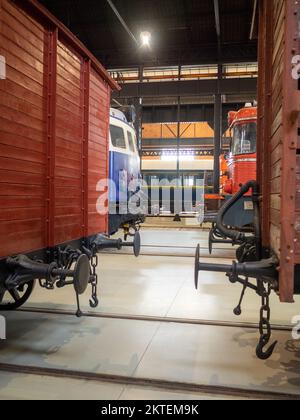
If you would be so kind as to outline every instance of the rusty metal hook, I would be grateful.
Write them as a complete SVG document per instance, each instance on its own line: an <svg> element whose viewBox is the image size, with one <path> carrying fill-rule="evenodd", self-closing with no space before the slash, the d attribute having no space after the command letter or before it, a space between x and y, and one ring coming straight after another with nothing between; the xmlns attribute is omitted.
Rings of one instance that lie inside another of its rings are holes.
<svg viewBox="0 0 300 420"><path fill-rule="evenodd" d="M99 303L99 301L96 295L92 295L91 299L89 301L90 307L93 308L97 308Z"/></svg>
<svg viewBox="0 0 300 420"><path fill-rule="evenodd" d="M256 353L257 357L261 360L265 360L269 359L272 355L278 342L279 341L275 341L266 351L264 351L264 347L268 344L269 340L269 335L267 334L263 336L262 336L256 349Z"/></svg>

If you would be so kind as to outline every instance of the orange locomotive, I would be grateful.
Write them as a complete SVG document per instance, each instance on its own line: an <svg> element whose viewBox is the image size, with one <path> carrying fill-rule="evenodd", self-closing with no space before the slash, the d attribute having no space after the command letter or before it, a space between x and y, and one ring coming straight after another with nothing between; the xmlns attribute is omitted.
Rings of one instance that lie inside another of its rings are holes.
<svg viewBox="0 0 300 420"><path fill-rule="evenodd" d="M250 103L237 112L233 111L229 113L229 125L232 135L232 137L229 155L222 155L220 159L220 195L219 199L222 200L222 207L240 190L241 186L245 184L249 178L255 180L256 178L256 146L257 124L257 107L253 107ZM230 208L224 219L224 223L229 226L247 231L253 227L254 210L252 201L249 192ZM216 217L209 235L209 252L212 253L212 248L214 243L233 243L230 239L221 234L215 225Z"/></svg>
<svg viewBox="0 0 300 420"><path fill-rule="evenodd" d="M228 178L224 186L224 190L225 194L234 194L239 191L240 187L250 179L256 179L256 148L257 126L257 107L252 107L251 104L246 104L246 106L237 112L233 111L229 113L229 125L232 132L231 150L229 156L226 160L228 165Z"/></svg>

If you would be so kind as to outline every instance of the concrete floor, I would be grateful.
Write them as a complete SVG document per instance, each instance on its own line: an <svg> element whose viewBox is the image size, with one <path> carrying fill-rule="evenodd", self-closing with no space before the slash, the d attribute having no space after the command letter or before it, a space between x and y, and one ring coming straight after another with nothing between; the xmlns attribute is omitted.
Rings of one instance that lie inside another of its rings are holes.
<svg viewBox="0 0 300 420"><path fill-rule="evenodd" d="M256 331L243 328L232 328L170 324L151 322L126 320L87 318L77 319L71 316L66 316L15 312L7 315L8 339L0 344L1 354L0 363L33 366L43 369L60 369L91 373L101 375L105 374L156 380L164 380L195 384L240 388L250 390L300 394L300 367L299 358L300 346L292 347L290 334L284 332L274 333L274 337L280 341L274 355L269 361L263 362L256 359L254 353L257 337ZM6 381L0 385L0 396L7 392L7 387L19 386L20 377L17 373L13 378L13 383ZM60 390L58 383L53 393ZM103 396L99 391L99 400Z"/></svg>
<svg viewBox="0 0 300 420"><path fill-rule="evenodd" d="M266 391L284 392L300 395L300 342L292 341L290 332L275 332L273 337L280 340L276 352L269 361L263 362L256 359L254 354L258 336L257 331L246 328L238 328L103 318L83 318L18 311L3 315L7 317L8 340L0 343L0 363L26 364L44 368L60 368L100 374L110 374L158 380L164 380ZM247 292L242 317L236 318L231 311L238 301L241 286L231 285L223 274L211 273L201 273L200 290L196 292L193 285L193 258L144 256L137 258L126 255L103 254L100 259L99 274L101 302L95 313L139 315L225 321L258 322L259 298L252 292ZM183 393L89 381L62 379L28 375L0 373L0 398L63 398L112 399L197 399L218 397L191 393ZM32 307L75 310L75 298L72 287L50 292L37 287L26 308ZM145 244L162 244L167 247L174 242L190 246L206 240L204 232L190 232L146 231L141 233ZM291 320L300 310L298 297L295 305L281 305L274 294L272 298L272 321L277 324L291 325ZM82 296L82 309L92 311L88 305L89 294ZM230 260L214 260L218 262L230 262ZM31 383L31 388L26 387L26 383Z"/></svg>
<svg viewBox="0 0 300 420"><path fill-rule="evenodd" d="M17 399L22 400L98 400L144 400L148 401L153 400L227 400L232 399L225 395L185 392L165 391L151 387L125 386L121 385L90 380L88 381L73 379L56 378L37 375L23 374L16 374L1 372L0 379L0 400L13 400ZM236 396L235 399L243 399Z"/></svg>

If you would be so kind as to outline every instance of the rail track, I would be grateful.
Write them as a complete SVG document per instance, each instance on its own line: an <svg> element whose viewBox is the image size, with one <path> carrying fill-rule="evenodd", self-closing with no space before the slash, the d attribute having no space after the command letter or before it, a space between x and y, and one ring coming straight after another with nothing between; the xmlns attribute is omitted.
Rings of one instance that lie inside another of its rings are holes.
<svg viewBox="0 0 300 420"><path fill-rule="evenodd" d="M196 246L190 246L158 245L142 245L141 249L140 256L167 257L194 257L196 248ZM201 246L201 252L203 257L206 258L216 259L220 258L225 259L231 259L235 258L235 248L223 247L215 247L212 254L209 254L209 248ZM100 253L107 255L116 254L116 252L112 250L105 250ZM129 254L128 250L124 249L122 251L116 251L120 254ZM218 255L215 254L218 253Z"/></svg>
<svg viewBox="0 0 300 420"><path fill-rule="evenodd" d="M195 246L185 246L167 245L169 246L163 245L159 245L155 244L153 245L143 245L144 248L163 248L180 249L190 249L195 250ZM215 247L214 250L224 250L231 249L230 247ZM206 250L208 250L208 247L205 247L201 246L201 249Z"/></svg>
<svg viewBox="0 0 300 420"><path fill-rule="evenodd" d="M183 382L176 380L155 379L147 377L139 377L106 373L97 373L84 370L57 368L30 365L28 364L0 363L0 372L16 374L24 374L49 377L61 379L70 379L136 387L168 392L192 393L201 395L201 397L231 398L267 400L300 400L300 396L291 392L284 392L268 390L258 390L245 387L231 387L201 383ZM183 324L187 325L232 328L239 328L249 330L258 330L258 324L249 322L237 322L217 320L195 319L145 315L99 312L93 312L86 309L83 313L83 317L98 319L108 319L151 322L165 324ZM45 315L74 316L75 312L71 309L41 307L37 305L20 308L18 312L31 313ZM274 331L288 332L292 332L292 327L288 325L274 325L272 327ZM180 248L189 249L195 248L186 246ZM180 247L172 246L170 248L175 250ZM165 246L157 246L158 250Z"/></svg>
<svg viewBox="0 0 300 420"><path fill-rule="evenodd" d="M138 315L107 313L97 313L89 311L82 311L83 317L105 319L114 319L125 320L140 321L164 323L168 323L192 325L233 328L258 329L258 323L242 322L233 322L227 321L192 319L171 317ZM20 312L34 313L54 315L61 315L74 316L75 312L70 310L62 309L56 309L37 307L24 307L18 310ZM292 332L292 327L287 325L280 325L272 325L272 329L276 331L288 332Z"/></svg>
<svg viewBox="0 0 300 420"><path fill-rule="evenodd" d="M154 379L146 377L139 377L106 373L97 373L83 370L79 370L43 367L26 364L0 363L0 372L50 377L64 379L75 379L85 381L89 381L144 388L153 389L160 391L187 393L198 393L202 396L215 397L268 400L300 400L300 395L289 393L257 390L249 388L220 386L203 384L160 379ZM106 319L112 319L155 322L160 323L169 323L230 328L258 329L258 325L254 323L244 322L227 322L223 321L191 319L168 317L136 315L105 313L96 313L88 311L84 311L83 316L91 318ZM40 314L74 316L74 311L63 309L56 309L36 307L26 307L18 310L21 312ZM273 329L279 331L291 331L291 327L286 325L273 325Z"/></svg>
<svg viewBox="0 0 300 420"><path fill-rule="evenodd" d="M300 395L290 393L286 393L266 391L262 391L245 388L218 386L203 384L196 384L192 383L155 379L130 376L109 374L97 373L82 371L31 366L32 365L21 365L0 363L0 372L35 375L36 376L45 376L58 378L82 380L121 385L128 385L138 387L149 388L164 391L200 393L203 395L224 397L231 398L258 399L263 400L300 400Z"/></svg>

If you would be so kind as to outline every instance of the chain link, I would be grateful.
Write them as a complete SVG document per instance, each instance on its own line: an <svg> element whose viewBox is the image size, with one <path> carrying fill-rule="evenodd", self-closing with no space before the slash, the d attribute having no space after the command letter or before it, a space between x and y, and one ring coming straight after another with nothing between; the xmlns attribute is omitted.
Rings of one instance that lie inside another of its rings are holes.
<svg viewBox="0 0 300 420"><path fill-rule="evenodd" d="M99 260L98 257L96 250L94 250L93 255L91 259L92 275L91 274L92 294L92 299L90 302L90 306L93 307L97 307L98 305L97 291L98 283L98 275L96 269L97 269Z"/></svg>
<svg viewBox="0 0 300 420"><path fill-rule="evenodd" d="M270 315L271 317L270 302L271 286L269 283L266 289L263 285L264 290L262 294L262 305L260 311L260 318L259 329L261 337L261 341L265 343L268 343L271 337L271 332Z"/></svg>

